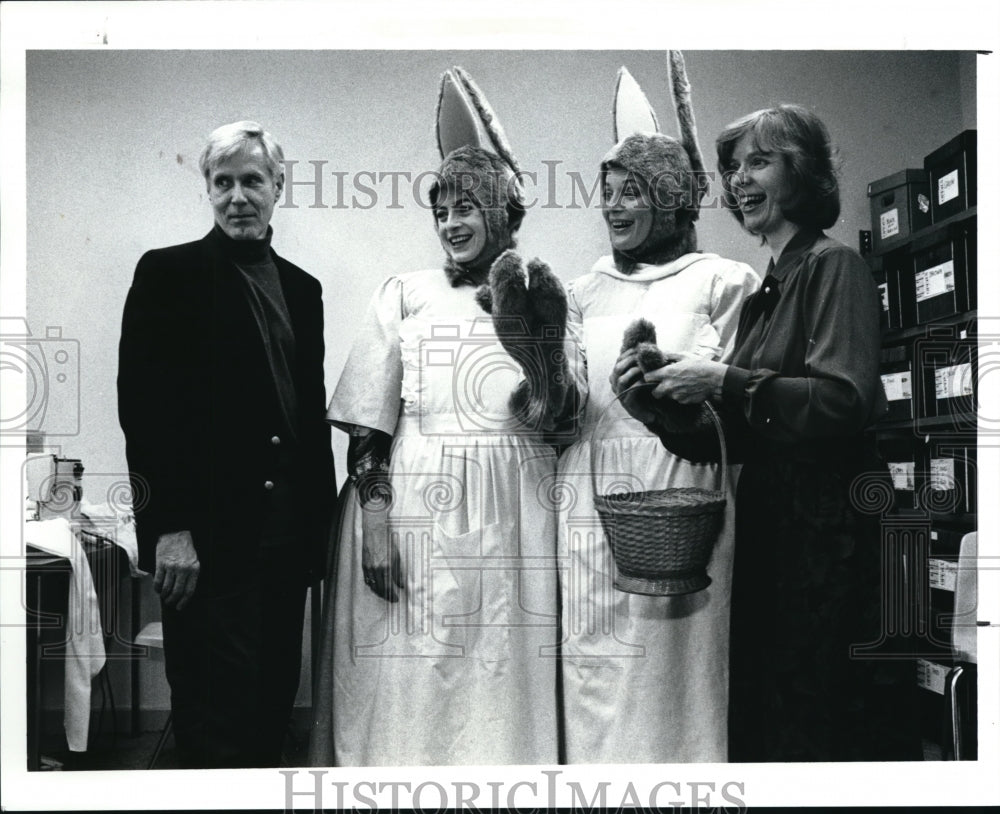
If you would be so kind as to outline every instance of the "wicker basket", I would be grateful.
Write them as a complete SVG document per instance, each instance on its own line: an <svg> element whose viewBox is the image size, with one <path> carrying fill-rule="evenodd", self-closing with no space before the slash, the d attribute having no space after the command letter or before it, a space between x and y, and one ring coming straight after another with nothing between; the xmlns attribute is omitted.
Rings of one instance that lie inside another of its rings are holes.
<svg viewBox="0 0 1000 814"><path fill-rule="evenodd" d="M617 589L631 593L663 596L693 593L712 584L706 570L725 515L727 461L724 435L716 411L706 402L703 408L714 425L720 441L721 461L718 471L720 486L718 491L692 487L602 495L597 493L596 443L591 444L591 476L594 487L594 503L610 545L616 568L614 584ZM596 427L594 442L598 441L597 431L616 401L628 393L651 385L641 384L622 392L606 409Z"/></svg>

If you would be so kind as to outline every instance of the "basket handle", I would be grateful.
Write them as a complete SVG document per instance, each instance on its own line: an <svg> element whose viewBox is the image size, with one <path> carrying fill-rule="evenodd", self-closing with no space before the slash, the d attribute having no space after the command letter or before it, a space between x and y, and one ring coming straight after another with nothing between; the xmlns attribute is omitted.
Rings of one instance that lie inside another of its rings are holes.
<svg viewBox="0 0 1000 814"><path fill-rule="evenodd" d="M598 432L605 418L609 415L614 404L630 393L645 388L653 388L657 384L648 382L640 382L624 390L615 396L602 411L595 424L590 443L590 469L593 494L598 495L596 472L596 459L597 441L600 440ZM728 497L728 459L724 431L716 410L707 399L701 406L711 419L717 434L720 446L721 460L719 471L720 486L719 490L723 495Z"/></svg>

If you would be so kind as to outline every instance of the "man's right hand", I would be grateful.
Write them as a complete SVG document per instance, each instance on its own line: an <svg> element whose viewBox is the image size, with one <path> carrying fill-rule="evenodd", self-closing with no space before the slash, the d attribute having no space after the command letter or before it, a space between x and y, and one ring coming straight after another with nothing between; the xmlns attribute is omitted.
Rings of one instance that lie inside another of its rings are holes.
<svg viewBox="0 0 1000 814"><path fill-rule="evenodd" d="M165 605L181 610L186 606L194 594L197 584L200 566L190 530L160 534L156 549L156 567L153 585Z"/></svg>

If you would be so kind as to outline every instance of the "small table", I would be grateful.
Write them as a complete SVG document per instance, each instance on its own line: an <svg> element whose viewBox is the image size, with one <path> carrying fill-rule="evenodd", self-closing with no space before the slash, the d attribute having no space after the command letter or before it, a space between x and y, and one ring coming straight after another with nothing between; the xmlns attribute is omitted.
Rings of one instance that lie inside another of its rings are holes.
<svg viewBox="0 0 1000 814"><path fill-rule="evenodd" d="M39 550L29 545L26 549L24 599L27 646L27 730L28 770L35 771L41 769L40 738L44 672L41 668L43 657L52 654L63 655L65 642L43 643L46 633L65 629L69 588L72 567L68 559ZM84 550L90 567L100 610L102 630L106 644L115 637L119 603L118 590L121 575L129 575L128 556L112 541L97 535L87 535L83 541Z"/></svg>

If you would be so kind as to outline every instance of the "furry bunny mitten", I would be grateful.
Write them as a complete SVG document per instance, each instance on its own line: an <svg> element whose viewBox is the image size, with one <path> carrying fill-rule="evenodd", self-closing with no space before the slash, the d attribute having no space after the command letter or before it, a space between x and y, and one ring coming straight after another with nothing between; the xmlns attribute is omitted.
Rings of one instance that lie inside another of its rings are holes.
<svg viewBox="0 0 1000 814"><path fill-rule="evenodd" d="M637 353L634 363L644 373L649 369L655 369L655 357L661 353L656 345L656 332L653 324L644 319L637 319L628 326L624 332L620 352L622 356L632 349ZM652 388L644 386L641 379L626 391L621 391L618 384L613 383L613 389L620 398L621 404L632 417L652 428L658 417L659 407L658 402L652 395ZM646 366L639 365L638 356L640 348L646 359Z"/></svg>
<svg viewBox="0 0 1000 814"><path fill-rule="evenodd" d="M525 264L514 250L507 250L498 257L491 267L488 284L477 290L477 302L492 316L494 327L502 345L521 367L525 376L510 397L510 406L515 416L522 420L528 429L543 433L558 432L568 409L569 375L565 342L568 307L566 293L561 283L546 264L536 258Z"/></svg>
<svg viewBox="0 0 1000 814"><path fill-rule="evenodd" d="M720 455L717 435L713 422L700 404L681 404L669 398L655 398L650 387L640 387L620 399L626 410L659 436L665 446L680 457L698 462L719 460ZM655 327L645 319L638 319L627 327L623 335L622 354L634 348L637 366L644 374L670 363L656 344Z"/></svg>
<svg viewBox="0 0 1000 814"><path fill-rule="evenodd" d="M674 402L670 399L658 399L652 396L651 388L644 388L629 394L623 402L629 401L627 405L641 406L643 414L656 413L656 425L664 429L670 429L677 432L690 431L697 422L701 411L700 405L684 405ZM632 323L624 331L621 349L622 354L631 349L635 350L636 363L643 374L668 364L668 360L656 343L656 333L655 326L647 320L639 318Z"/></svg>

